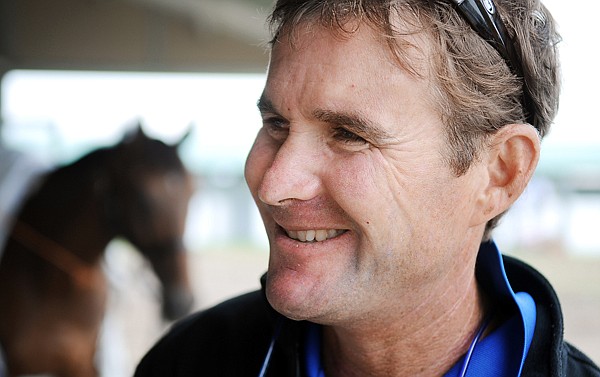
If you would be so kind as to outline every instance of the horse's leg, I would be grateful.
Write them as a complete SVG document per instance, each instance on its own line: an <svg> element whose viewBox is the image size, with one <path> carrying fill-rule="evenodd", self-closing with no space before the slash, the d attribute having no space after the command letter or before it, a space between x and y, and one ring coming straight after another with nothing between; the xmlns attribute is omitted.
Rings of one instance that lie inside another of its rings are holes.
<svg viewBox="0 0 600 377"><path fill-rule="evenodd" d="M79 302L70 309L70 313L74 315L71 321L67 321L63 323L63 328L70 326L70 330L66 335L63 330L65 340L63 344L64 350L60 356L61 360L61 372L58 377L97 377L99 373L96 368L96 353L101 324L104 312L106 297L104 282L96 290L88 292L85 296L80 298Z"/></svg>
<svg viewBox="0 0 600 377"><path fill-rule="evenodd" d="M104 282L100 280L100 286L83 292L77 289L72 289L72 295L66 297L57 303L47 303L38 318L27 321L27 330L21 340L26 343L21 349L28 351L24 353L23 371L29 371L34 362L41 361L37 370L47 371L54 377L97 377L98 373L95 367L95 355L100 326L103 315L105 299L105 291Z"/></svg>
<svg viewBox="0 0 600 377"><path fill-rule="evenodd" d="M85 359L75 360L71 360L64 370L59 373L56 377L98 377L98 372L94 364L94 357L88 358L87 356Z"/></svg>
<svg viewBox="0 0 600 377"><path fill-rule="evenodd" d="M55 377L97 377L98 373L95 367L95 337L70 329L66 329L62 332L54 331L47 333L34 330L35 336L28 334L16 342L7 345L7 364L10 371L10 376L33 375L45 374ZM50 323L46 323L50 327L57 327Z"/></svg>
<svg viewBox="0 0 600 377"><path fill-rule="evenodd" d="M64 343L63 352L56 356L59 360L57 377L97 377L99 374L95 366L96 338L95 334L77 332L73 331L70 335L70 339Z"/></svg>

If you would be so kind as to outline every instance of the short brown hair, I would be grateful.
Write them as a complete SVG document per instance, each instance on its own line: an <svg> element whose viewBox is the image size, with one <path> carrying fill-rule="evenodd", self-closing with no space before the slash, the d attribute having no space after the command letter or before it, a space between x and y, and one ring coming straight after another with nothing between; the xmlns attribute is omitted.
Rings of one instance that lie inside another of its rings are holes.
<svg viewBox="0 0 600 377"><path fill-rule="evenodd" d="M558 108L560 77L556 44L560 39L551 15L539 0L496 0L496 5L521 58L523 67L523 78L516 76L496 50L473 30L456 10L450 0L278 0L269 20L273 33L272 44L276 42L279 35L295 31L300 24L316 23L336 33L349 34L356 30L356 21L367 24L380 32L389 43L392 52L404 67L402 33L394 26L398 19L428 33L433 42L432 66L438 110L447 128L448 163L457 175L463 175L478 156L480 148L485 145L486 137L505 125L515 123L525 123L528 115L523 107L523 90L527 91L533 102L533 124L541 138L547 133ZM488 221L484 238L488 238L499 220L500 216Z"/></svg>

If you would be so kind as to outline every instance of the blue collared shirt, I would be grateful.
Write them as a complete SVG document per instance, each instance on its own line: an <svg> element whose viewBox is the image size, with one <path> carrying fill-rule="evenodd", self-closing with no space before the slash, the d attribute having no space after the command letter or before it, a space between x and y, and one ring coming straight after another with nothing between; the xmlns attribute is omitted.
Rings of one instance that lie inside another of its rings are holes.
<svg viewBox="0 0 600 377"><path fill-rule="evenodd" d="M501 309L510 313L509 318L500 326L476 344L467 367L466 376L489 377L516 377L520 375L533 337L536 319L536 309L534 300L528 293L522 292L515 293L511 287L506 274L501 254L493 241L482 243L479 250L476 269L479 283L490 288L486 292ZM306 343L306 372L309 377L325 377L321 357L321 326L312 323L308 328ZM464 361L463 356L443 377L459 377Z"/></svg>

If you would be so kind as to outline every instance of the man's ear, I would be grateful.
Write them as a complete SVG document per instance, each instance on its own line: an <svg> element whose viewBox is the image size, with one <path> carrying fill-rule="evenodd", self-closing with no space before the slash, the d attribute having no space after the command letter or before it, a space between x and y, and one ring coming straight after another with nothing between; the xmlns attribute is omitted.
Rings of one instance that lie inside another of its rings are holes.
<svg viewBox="0 0 600 377"><path fill-rule="evenodd" d="M540 139L537 132L530 124L511 124L503 127L489 138L486 150L482 155L487 184L483 187L478 197L480 209L475 216L474 223L481 224L486 222L509 209L510 207L522 193L530 180L537 165L540 152Z"/></svg>

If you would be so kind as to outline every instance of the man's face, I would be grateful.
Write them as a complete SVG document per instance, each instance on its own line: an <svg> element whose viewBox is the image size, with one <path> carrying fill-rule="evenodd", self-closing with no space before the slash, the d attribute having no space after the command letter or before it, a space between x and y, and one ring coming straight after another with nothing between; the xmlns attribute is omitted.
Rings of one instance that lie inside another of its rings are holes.
<svg viewBox="0 0 600 377"><path fill-rule="evenodd" d="M285 37L274 45L266 86L259 105L264 122L246 163L246 179L263 219L270 244L270 257L266 293L271 306L288 317L330 324L385 315L398 315L414 308L423 297L444 293L455 280L465 279L474 257L472 247L480 242L483 224L470 224L477 188L481 183L478 164L461 178L453 175L446 158L444 128L435 107L426 61L427 41L417 36L409 40L425 52L408 51L420 75L408 74L393 59L387 45L378 40L371 29L364 25L348 38L339 38L320 28L300 33L292 46Z"/></svg>

